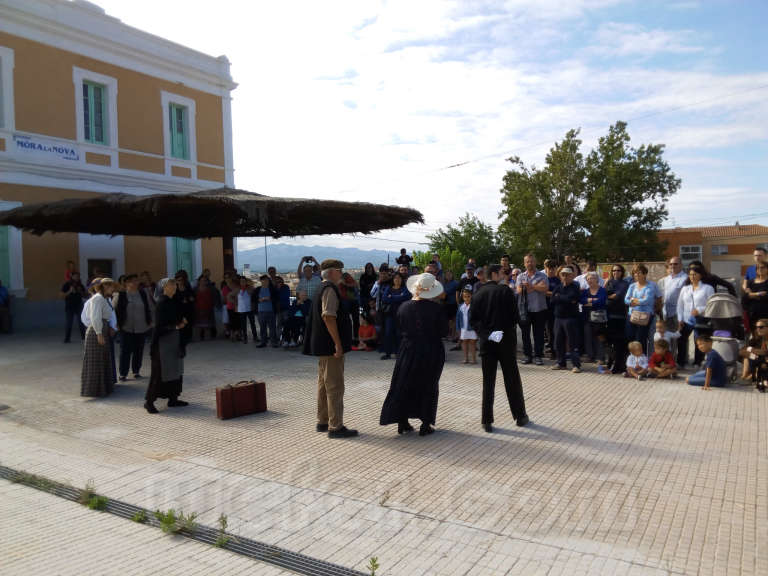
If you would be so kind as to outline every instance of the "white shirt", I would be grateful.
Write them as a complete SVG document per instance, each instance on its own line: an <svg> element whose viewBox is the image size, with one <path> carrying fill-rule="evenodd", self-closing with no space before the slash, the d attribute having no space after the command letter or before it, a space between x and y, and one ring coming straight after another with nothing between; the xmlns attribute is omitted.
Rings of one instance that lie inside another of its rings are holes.
<svg viewBox="0 0 768 576"><path fill-rule="evenodd" d="M634 356L636 355L630 353L626 361L626 368L632 368L636 370L648 369L648 361L647 357L643 354L639 356Z"/></svg>
<svg viewBox="0 0 768 576"><path fill-rule="evenodd" d="M252 308L251 293L246 290L238 290L237 299L237 313L244 313L251 312Z"/></svg>
<svg viewBox="0 0 768 576"><path fill-rule="evenodd" d="M97 293L88 301L90 305L88 308L89 312L88 317L88 326L92 327L97 334L101 334L104 320L111 324L112 315L114 314L113 310L108 301L99 293Z"/></svg>
<svg viewBox="0 0 768 576"><path fill-rule="evenodd" d="M702 315L705 310L707 301L714 293L712 286L700 282L698 287L695 291L692 284L685 286L681 289L677 304L677 317L679 321L689 323L692 318L692 311L694 307Z"/></svg>
<svg viewBox="0 0 768 576"><path fill-rule="evenodd" d="M659 280L658 284L663 294L664 307L665 317L670 317L676 315L677 311L677 305L680 292L684 285L688 277L687 273L681 272L674 275L668 275Z"/></svg>
<svg viewBox="0 0 768 576"><path fill-rule="evenodd" d="M663 339L664 340L671 344L673 340L677 340L680 335L676 332L666 331L663 333L655 332L653 340L655 342Z"/></svg>

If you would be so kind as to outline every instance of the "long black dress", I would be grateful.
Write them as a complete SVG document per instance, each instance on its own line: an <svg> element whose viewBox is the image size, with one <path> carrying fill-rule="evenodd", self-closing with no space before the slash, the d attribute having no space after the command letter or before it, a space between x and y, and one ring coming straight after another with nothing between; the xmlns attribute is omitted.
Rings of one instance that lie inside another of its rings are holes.
<svg viewBox="0 0 768 576"><path fill-rule="evenodd" d="M402 422L409 418L418 418L425 424L434 424L436 419L440 378L445 360L445 353L442 339L448 333L448 323L439 303L428 300L410 300L401 305L397 313L397 319L401 332L401 341L389 391L382 408L380 424L384 425Z"/></svg>
<svg viewBox="0 0 768 576"><path fill-rule="evenodd" d="M183 381L183 361L181 357L181 335L176 326L180 321L182 316L179 310L177 300L163 295L158 300L155 312L155 324L151 346L151 375L145 398L149 403L153 402L158 398L167 398L174 401L181 394Z"/></svg>

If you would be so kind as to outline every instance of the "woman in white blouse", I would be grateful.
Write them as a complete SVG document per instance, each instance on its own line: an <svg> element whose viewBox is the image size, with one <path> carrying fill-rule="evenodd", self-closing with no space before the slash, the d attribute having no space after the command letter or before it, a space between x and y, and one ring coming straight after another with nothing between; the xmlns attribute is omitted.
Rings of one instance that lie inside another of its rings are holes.
<svg viewBox="0 0 768 576"><path fill-rule="evenodd" d="M103 278L99 283L94 294L87 304L87 328L81 380L81 396L96 396L101 397L109 395L112 391L114 386L114 374L111 350L110 322L113 315L113 310L109 300L116 286L112 278Z"/></svg>
<svg viewBox="0 0 768 576"><path fill-rule="evenodd" d="M677 304L677 317L679 321L679 330L681 334L677 362L679 368L684 367L687 361L688 338L692 332L697 336L695 329L696 318L704 313L708 299L715 293L713 287L702 282L704 270L693 266L689 271L689 279L680 291ZM696 348L694 359L694 364L701 364L704 355Z"/></svg>

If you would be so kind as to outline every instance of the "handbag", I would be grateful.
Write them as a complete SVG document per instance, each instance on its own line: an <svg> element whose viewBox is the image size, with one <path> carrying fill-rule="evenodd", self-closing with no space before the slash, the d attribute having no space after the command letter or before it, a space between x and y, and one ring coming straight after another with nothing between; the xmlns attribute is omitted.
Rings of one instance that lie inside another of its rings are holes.
<svg viewBox="0 0 768 576"><path fill-rule="evenodd" d="M650 318L650 313L644 312L638 310L634 310L630 316L630 323L640 326L645 326L649 324Z"/></svg>
<svg viewBox="0 0 768 576"><path fill-rule="evenodd" d="M519 306L518 305L519 315L518 322L522 324L526 324L530 322L530 319L527 302L527 293L524 289L520 295Z"/></svg>
<svg viewBox="0 0 768 576"><path fill-rule="evenodd" d="M607 323L608 318L606 309L601 309L595 310L590 311L589 318L590 322L598 324L603 324Z"/></svg>

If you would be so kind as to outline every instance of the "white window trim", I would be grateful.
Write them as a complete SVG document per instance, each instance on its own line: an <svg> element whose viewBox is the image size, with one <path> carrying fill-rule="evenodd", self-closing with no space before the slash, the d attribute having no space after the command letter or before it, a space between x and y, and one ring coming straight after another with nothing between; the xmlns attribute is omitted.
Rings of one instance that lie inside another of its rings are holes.
<svg viewBox="0 0 768 576"><path fill-rule="evenodd" d="M77 142L86 145L102 148L118 148L117 96L118 92L118 84L117 79L73 66L73 81L75 94L77 137ZM85 140L84 131L84 111L82 101L82 85L85 80L106 86L107 96L107 141L105 145L92 143Z"/></svg>
<svg viewBox="0 0 768 576"><path fill-rule="evenodd" d="M3 92L2 97L2 110L0 110L0 119L2 122L0 125L0 130L11 132L15 127L14 94L14 88L13 83L15 62L14 61L14 51L6 47L0 46L0 68L2 75L0 79L0 88Z"/></svg>
<svg viewBox="0 0 768 576"><path fill-rule="evenodd" d="M166 263L167 277L173 278L178 270L175 267L176 256L175 249L174 237L166 237ZM188 270L190 284L194 285L197 278L202 272L202 251L201 240L194 240L194 248L195 252L194 259L194 270Z"/></svg>
<svg viewBox="0 0 768 576"><path fill-rule="evenodd" d="M161 91L161 101L163 125L164 154L165 158L165 175L171 176L171 165L183 166L192 169L192 179L196 179L196 165L197 161L196 138L196 104L195 100L165 91ZM176 104L187 108L188 129L189 159L182 159L171 157L171 138L170 129L168 125L168 110L170 104Z"/></svg>
<svg viewBox="0 0 768 576"><path fill-rule="evenodd" d="M79 270L81 273L81 277L87 280L88 270L87 265L89 259L95 259L114 260L114 264L112 273L115 280L121 275L125 274L125 247L124 236L94 235L83 233L78 233L79 259Z"/></svg>
<svg viewBox="0 0 768 576"><path fill-rule="evenodd" d="M22 231L19 229L9 225L8 229L9 231L10 265L10 286L7 287L11 293L18 297L26 297L26 290L24 286L23 257ZM0 211L7 211L22 206L22 202L6 201L0 200Z"/></svg>

